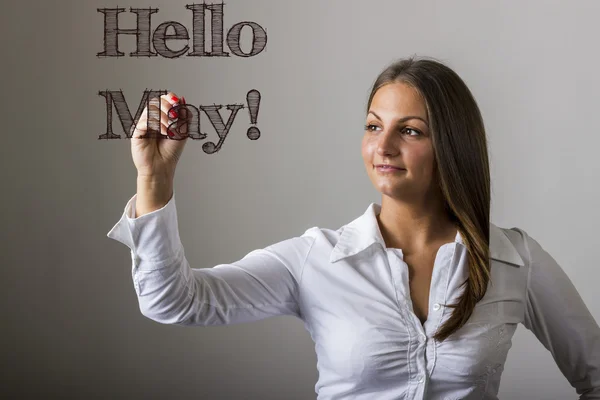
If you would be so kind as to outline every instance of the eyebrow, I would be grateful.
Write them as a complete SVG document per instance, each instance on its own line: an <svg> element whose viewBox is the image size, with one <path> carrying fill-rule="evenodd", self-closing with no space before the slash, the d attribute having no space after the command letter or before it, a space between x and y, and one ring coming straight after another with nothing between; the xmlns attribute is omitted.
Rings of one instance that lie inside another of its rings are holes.
<svg viewBox="0 0 600 400"><path fill-rule="evenodd" d="M428 124L426 120L419 116L406 116L402 118L400 118L397 122L397 123L401 123L411 119L418 119L425 123L426 126L428 126ZM373 111L369 111L369 113L373 114L374 116L380 120L382 119Z"/></svg>

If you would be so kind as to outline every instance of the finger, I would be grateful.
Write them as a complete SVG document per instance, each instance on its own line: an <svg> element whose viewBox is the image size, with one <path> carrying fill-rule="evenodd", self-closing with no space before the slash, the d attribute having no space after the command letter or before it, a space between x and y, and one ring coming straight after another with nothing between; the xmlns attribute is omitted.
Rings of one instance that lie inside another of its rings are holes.
<svg viewBox="0 0 600 400"><path fill-rule="evenodd" d="M185 121L180 120L178 121L172 121L168 127L167 131L170 139L179 140L184 139L188 137L187 131L187 127Z"/></svg>
<svg viewBox="0 0 600 400"><path fill-rule="evenodd" d="M146 126L147 134L149 130L150 136L156 136L156 133L160 133L163 134L163 130L161 126L162 118L160 106L160 98L154 97L149 99L147 123Z"/></svg>
<svg viewBox="0 0 600 400"><path fill-rule="evenodd" d="M181 100L177 95L171 92L170 93L161 97L161 110L166 114L168 127L167 132L170 138L180 140L187 137L187 120L190 114L185 105L185 100L182 96ZM160 121L164 123L164 120Z"/></svg>
<svg viewBox="0 0 600 400"><path fill-rule="evenodd" d="M161 98L155 97L148 99L148 106L144 108L139 118L132 129L133 130L132 137L138 138L143 136L148 137L156 137L158 138L167 136L167 130L169 121L166 112L163 112L162 101L162 95ZM161 136L156 135L157 131ZM150 134L147 133L150 129Z"/></svg>
<svg viewBox="0 0 600 400"><path fill-rule="evenodd" d="M167 101L172 104L176 104L181 103L180 97L176 95L176 94L172 92L168 92L168 93L160 97L163 99Z"/></svg>
<svg viewBox="0 0 600 400"><path fill-rule="evenodd" d="M191 122L192 112L187 107L186 102L184 97L182 97L181 102L179 113L179 119L184 121L187 128L187 123Z"/></svg>
<svg viewBox="0 0 600 400"><path fill-rule="evenodd" d="M182 117L181 116L179 110L181 104L182 104L181 100L178 96L171 92L168 93L168 94L161 96L161 110L166 113L169 120L175 121Z"/></svg>
<svg viewBox="0 0 600 400"><path fill-rule="evenodd" d="M189 111L185 108L185 104L182 104L181 107L184 107L179 110L180 117L176 120L171 122L169 126L169 131L173 133L173 135L169 134L170 138L180 140L184 139L188 137L188 118L184 115L190 115Z"/></svg>
<svg viewBox="0 0 600 400"><path fill-rule="evenodd" d="M148 129L160 130L161 134L166 136L167 132L166 128L170 124L169 119L167 115L164 111L163 107L159 107L153 104L149 106L150 113L150 122L148 125Z"/></svg>
<svg viewBox="0 0 600 400"><path fill-rule="evenodd" d="M132 137L137 138L138 138L142 136L151 137L151 135L146 135L147 133L147 118L145 117L141 117L138 121L133 132ZM161 123L160 128L160 133L161 135L166 137L167 135L167 128L169 127Z"/></svg>
<svg viewBox="0 0 600 400"><path fill-rule="evenodd" d="M167 125L158 120L158 116L160 115L160 110L154 104L149 106L150 113L143 112L136 124L132 136L134 138L138 138L142 137L147 138L165 138L167 135ZM150 114L150 121L148 118L148 114Z"/></svg>
<svg viewBox="0 0 600 400"><path fill-rule="evenodd" d="M177 122L175 129L181 134L187 137L188 131L188 125L191 119L192 113L188 108L184 97L182 95L178 109L178 114L179 118L175 121Z"/></svg>
<svg viewBox="0 0 600 400"><path fill-rule="evenodd" d="M163 105L166 94L159 97L160 98L155 97L150 99L148 108L149 112L149 122L147 125L150 130L154 131L158 131L163 137L167 137L167 128L169 123L167 114L168 108L166 111Z"/></svg>
<svg viewBox="0 0 600 400"><path fill-rule="evenodd" d="M165 124L169 129L171 125L179 119L179 113L177 107L179 103L174 100L178 98L171 94L167 95L161 96L161 123Z"/></svg>

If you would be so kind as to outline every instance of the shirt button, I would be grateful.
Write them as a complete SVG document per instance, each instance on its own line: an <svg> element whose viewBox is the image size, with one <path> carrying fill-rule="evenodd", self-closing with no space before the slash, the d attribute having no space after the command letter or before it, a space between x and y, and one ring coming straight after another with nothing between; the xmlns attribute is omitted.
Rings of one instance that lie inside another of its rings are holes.
<svg viewBox="0 0 600 400"><path fill-rule="evenodd" d="M419 335L419 337L421 342L425 342L427 338L424 334L423 334Z"/></svg>
<svg viewBox="0 0 600 400"><path fill-rule="evenodd" d="M417 381L418 383L422 383L424 381L424 377L422 375L420 376L419 376Z"/></svg>
<svg viewBox="0 0 600 400"><path fill-rule="evenodd" d="M439 303L435 303L433 306L433 310L436 311L438 311L441 307Z"/></svg>

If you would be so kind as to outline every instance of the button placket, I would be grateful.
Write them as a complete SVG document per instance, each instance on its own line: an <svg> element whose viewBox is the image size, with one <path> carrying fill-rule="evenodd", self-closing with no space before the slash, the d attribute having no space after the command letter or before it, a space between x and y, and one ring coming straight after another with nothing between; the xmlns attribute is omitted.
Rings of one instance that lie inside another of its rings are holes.
<svg viewBox="0 0 600 400"><path fill-rule="evenodd" d="M403 259L401 249L388 249L387 253L388 261L390 266L397 297L399 312L403 319L410 338L409 350L410 356L408 360L408 367L410 379L413 385L419 385L423 383L425 374L427 370L426 359L426 341L422 340L426 337L424 329L419 320L411 308L412 304L408 282L408 267ZM415 389L415 393L419 393L419 389Z"/></svg>
<svg viewBox="0 0 600 400"><path fill-rule="evenodd" d="M437 350L438 342L432 338L441 325L444 316L445 304L447 298L448 284L452 272L455 268L456 252L457 246L455 244L444 249L444 253L436 260L437 264L435 266L432 277L432 282L430 295L429 312L428 318L424 326L425 332L430 339L426 347L427 359L427 372L430 377L433 372L437 359Z"/></svg>

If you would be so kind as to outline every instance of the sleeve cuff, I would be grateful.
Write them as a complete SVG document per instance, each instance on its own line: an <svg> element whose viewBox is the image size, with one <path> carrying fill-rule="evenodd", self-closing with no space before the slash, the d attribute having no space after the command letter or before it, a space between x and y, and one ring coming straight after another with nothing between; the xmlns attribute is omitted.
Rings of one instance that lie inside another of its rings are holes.
<svg viewBox="0 0 600 400"><path fill-rule="evenodd" d="M164 207L143 215L137 218L132 218L135 214L135 206L137 194L133 195L127 203L120 219L106 235L110 238L116 240L126 245L140 260L160 264L167 263L177 256L182 247L178 229L177 211L175 201L175 193Z"/></svg>

